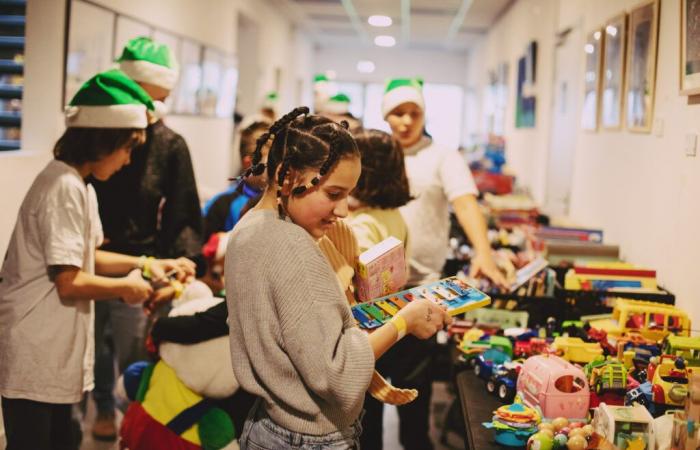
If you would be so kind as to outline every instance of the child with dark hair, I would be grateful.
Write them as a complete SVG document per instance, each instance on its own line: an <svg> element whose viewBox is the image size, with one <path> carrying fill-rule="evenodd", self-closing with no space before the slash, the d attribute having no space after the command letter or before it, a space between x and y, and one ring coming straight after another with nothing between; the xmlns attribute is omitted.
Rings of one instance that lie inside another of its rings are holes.
<svg viewBox="0 0 700 450"><path fill-rule="evenodd" d="M370 384L376 359L406 333L427 339L451 320L444 310L428 300L418 300L409 304L388 323L369 335L358 329L336 276L317 243L336 222L348 214L347 198L357 183L361 168L358 149L350 133L342 126L319 116L308 115L308 108L301 107L282 117L259 139L252 167L245 172L247 176L267 172L268 186L257 206L244 216L232 232L227 251L225 273L233 372L243 388L260 397L249 415L240 440L241 448L309 449L313 448L358 449L359 419L365 392ZM267 164L261 163L263 146L273 137Z"/></svg>
<svg viewBox="0 0 700 450"><path fill-rule="evenodd" d="M93 388L94 341L93 334L93 301L118 297L127 304L137 306L150 297L153 288L142 277L141 269L157 280L176 266L174 261L149 259L96 250L103 238L95 191L85 180L89 177L105 180L129 163L132 149L143 143L147 124L147 108L153 110L153 105L147 93L120 71L114 70L97 75L85 83L76 94L66 112L67 129L54 147L54 158L37 177L23 200L0 275L0 391L8 450L27 449L39 450L77 448L71 425L71 405L80 401L84 392Z"/></svg>
<svg viewBox="0 0 700 450"><path fill-rule="evenodd" d="M240 219L250 203L254 202L264 190L266 183L265 177L259 175L236 181L227 189L211 198L203 207L205 241L209 239L214 233L230 231ZM268 129L272 122L268 118L261 115L257 115L244 119L240 126L239 146L241 166L244 171L251 167L253 154L255 150L257 139Z"/></svg>
<svg viewBox="0 0 700 450"><path fill-rule="evenodd" d="M351 206L352 211L349 222L358 241L360 253L391 236L395 237L403 242L406 248L408 241L408 229L398 209L411 200L409 184L405 169L403 152L399 143L391 135L379 130L363 130L353 134L362 157L362 172L357 184L351 195L355 201Z"/></svg>
<svg viewBox="0 0 700 450"><path fill-rule="evenodd" d="M365 130L354 133L354 137L362 157L362 173L356 187L351 194L354 200L351 215L348 222L358 240L359 252L363 252L389 237L395 237L403 242L406 258L409 258L409 235L408 228L398 208L402 207L411 200L409 184L405 168L403 151L398 141L390 135L380 130ZM364 406L365 414L362 420L363 433L360 440L362 448L382 449L382 433L383 403L367 394ZM394 356L405 347L410 337L389 350L377 363L377 369L382 375L390 377L393 384L402 387L411 386L404 379L405 375L412 373L414 368L397 364L402 361ZM398 406L399 411L414 408L416 404L422 404L422 394L417 399L405 405Z"/></svg>

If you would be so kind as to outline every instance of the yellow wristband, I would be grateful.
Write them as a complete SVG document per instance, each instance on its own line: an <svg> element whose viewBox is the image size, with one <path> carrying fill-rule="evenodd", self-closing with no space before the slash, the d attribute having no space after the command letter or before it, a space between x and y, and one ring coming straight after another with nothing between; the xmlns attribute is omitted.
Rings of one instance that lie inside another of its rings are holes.
<svg viewBox="0 0 700 450"><path fill-rule="evenodd" d="M142 269L142 273L144 278L151 279L152 277L151 268L151 264L152 262L155 258L151 256L147 257L143 264Z"/></svg>
<svg viewBox="0 0 700 450"><path fill-rule="evenodd" d="M181 296L184 290L184 286L181 282L177 280L173 280L172 282L171 280L171 285L174 289L174 298L177 299Z"/></svg>
<svg viewBox="0 0 700 450"><path fill-rule="evenodd" d="M407 327L406 321L403 317L399 315L395 315L390 321L396 328L398 336L397 341L401 339L406 335Z"/></svg>

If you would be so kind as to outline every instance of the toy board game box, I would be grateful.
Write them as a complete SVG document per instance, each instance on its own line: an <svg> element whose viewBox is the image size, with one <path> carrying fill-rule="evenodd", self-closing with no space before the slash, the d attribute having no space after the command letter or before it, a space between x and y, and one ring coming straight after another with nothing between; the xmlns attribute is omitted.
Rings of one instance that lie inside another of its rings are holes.
<svg viewBox="0 0 700 450"><path fill-rule="evenodd" d="M407 270L403 242L394 237L389 237L361 254L358 259L355 284L359 301L364 302L397 291L405 286L407 279Z"/></svg>
<svg viewBox="0 0 700 450"><path fill-rule="evenodd" d="M422 298L426 298L447 307L448 314L455 316L471 310L489 305L491 301L489 296L456 277L450 277L438 281L381 297L368 302L358 304L351 308L354 317L362 329L373 329L379 327L389 320L401 309L411 301Z"/></svg>

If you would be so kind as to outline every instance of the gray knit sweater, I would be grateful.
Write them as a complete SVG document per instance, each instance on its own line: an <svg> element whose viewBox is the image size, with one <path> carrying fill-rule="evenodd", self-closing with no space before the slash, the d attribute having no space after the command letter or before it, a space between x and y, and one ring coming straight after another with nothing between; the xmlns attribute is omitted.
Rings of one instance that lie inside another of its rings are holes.
<svg viewBox="0 0 700 450"><path fill-rule="evenodd" d="M290 430L307 434L322 435L347 428L358 418L374 367L374 356L366 334L355 327L351 312L331 267L310 235L302 228L290 222L278 219L276 210L252 210L236 225L229 242L226 255L225 276L229 318L231 356L235 376L244 389L263 398L266 411L274 422Z"/></svg>

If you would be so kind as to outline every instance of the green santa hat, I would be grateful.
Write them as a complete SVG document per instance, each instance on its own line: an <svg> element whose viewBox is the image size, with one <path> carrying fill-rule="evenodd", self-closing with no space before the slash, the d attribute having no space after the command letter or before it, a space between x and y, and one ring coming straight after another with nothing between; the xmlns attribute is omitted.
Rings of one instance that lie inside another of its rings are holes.
<svg viewBox="0 0 700 450"><path fill-rule="evenodd" d="M129 41L124 48L122 54L118 60L121 69L135 81L152 84L171 91L176 85L179 70L176 59L168 46L163 44L157 43L147 37L138 37Z"/></svg>
<svg viewBox="0 0 700 450"><path fill-rule="evenodd" d="M95 75L80 88L66 108L66 127L102 128L146 128L148 124L148 111L154 111L154 106L150 97L138 84L121 71L115 69Z"/></svg>
<svg viewBox="0 0 700 450"><path fill-rule="evenodd" d="M331 97L323 104L322 108L322 112L336 114L345 114L349 112L349 108L351 101L347 95L343 93L339 93Z"/></svg>
<svg viewBox="0 0 700 450"><path fill-rule="evenodd" d="M384 119L395 108L401 104L411 102L417 104L421 109L425 109L424 101L422 92L423 84L423 80L419 78L397 78L389 80L386 84L384 94L382 101L382 112Z"/></svg>
<svg viewBox="0 0 700 450"><path fill-rule="evenodd" d="M279 99L279 94L275 91L269 91L265 96L262 107L270 109L275 110Z"/></svg>

